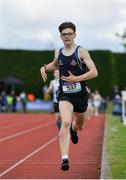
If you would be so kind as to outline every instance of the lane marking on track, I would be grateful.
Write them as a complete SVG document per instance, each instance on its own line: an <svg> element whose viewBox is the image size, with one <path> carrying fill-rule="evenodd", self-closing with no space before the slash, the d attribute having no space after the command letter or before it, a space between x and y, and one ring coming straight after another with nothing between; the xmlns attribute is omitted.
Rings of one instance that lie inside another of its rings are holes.
<svg viewBox="0 0 126 180"><path fill-rule="evenodd" d="M48 123L44 125L38 126L35 127L27 130L22 131L18 133L5 137L0 139L0 142L5 142L3 141L9 140L18 136L20 136L31 132L42 128L46 127L55 123L56 122L51 122L53 123Z"/></svg>
<svg viewBox="0 0 126 180"><path fill-rule="evenodd" d="M4 126L2 127L0 127L0 130L8 129L9 128L18 126L23 125L27 124L25 125L32 123L41 121L39 122L43 122L42 121L41 119L36 119L38 120L33 120L26 122L20 122L16 124Z"/></svg>
<svg viewBox="0 0 126 180"><path fill-rule="evenodd" d="M18 166L31 157L36 154L40 151L42 150L52 143L57 140L58 137L57 136L53 138L43 145L28 155L13 165L12 166L1 173L0 172L0 177L1 177L9 172Z"/></svg>

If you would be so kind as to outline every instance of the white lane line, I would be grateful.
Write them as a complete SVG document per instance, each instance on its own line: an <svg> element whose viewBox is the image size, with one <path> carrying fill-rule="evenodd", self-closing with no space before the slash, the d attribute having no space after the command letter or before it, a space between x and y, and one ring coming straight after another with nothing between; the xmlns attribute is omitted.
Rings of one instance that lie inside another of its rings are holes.
<svg viewBox="0 0 126 180"><path fill-rule="evenodd" d="M56 122L51 122L53 123L48 123L44 125L38 126L35 127L27 130L22 131L18 133L5 137L0 139L0 142L2 142L16 137L21 135L26 134L33 131L46 127L55 123Z"/></svg>
<svg viewBox="0 0 126 180"><path fill-rule="evenodd" d="M36 154L37 153L42 150L49 145L55 141L58 137L57 136L53 138L49 141L34 151L19 161L13 165L12 166L1 173L0 172L0 177L1 177L9 172L21 164L29 158Z"/></svg>
<svg viewBox="0 0 126 180"><path fill-rule="evenodd" d="M41 122L43 121L40 119L36 119L38 120L33 120L25 122L20 122L16 124L4 126L2 127L0 127L0 130L8 129L9 128L18 126L32 123L40 121Z"/></svg>

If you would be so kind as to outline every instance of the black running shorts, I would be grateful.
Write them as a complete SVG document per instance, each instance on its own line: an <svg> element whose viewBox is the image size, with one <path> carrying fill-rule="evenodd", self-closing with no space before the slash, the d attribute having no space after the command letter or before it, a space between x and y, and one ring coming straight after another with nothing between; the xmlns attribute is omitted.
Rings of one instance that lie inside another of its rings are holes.
<svg viewBox="0 0 126 180"><path fill-rule="evenodd" d="M74 108L74 112L78 112L82 113L86 111L87 110L88 102L89 95L86 89L87 88L83 89L84 90L77 93L67 93L69 94L64 93L59 90L57 92L57 97L58 101L62 101L65 100L71 102Z"/></svg>
<svg viewBox="0 0 126 180"><path fill-rule="evenodd" d="M59 107L58 103L53 103L54 113L58 113L59 111Z"/></svg>

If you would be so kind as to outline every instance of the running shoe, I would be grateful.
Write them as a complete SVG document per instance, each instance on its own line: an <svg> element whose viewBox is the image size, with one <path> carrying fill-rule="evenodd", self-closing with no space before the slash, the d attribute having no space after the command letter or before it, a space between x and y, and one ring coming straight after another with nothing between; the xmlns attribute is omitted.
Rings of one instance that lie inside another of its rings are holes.
<svg viewBox="0 0 126 180"><path fill-rule="evenodd" d="M77 136L77 131L73 130L72 126L72 122L71 124L70 131L71 137L71 141L72 139L73 144L77 144L79 139L78 134Z"/></svg>
<svg viewBox="0 0 126 180"><path fill-rule="evenodd" d="M63 171L67 171L69 168L69 163L68 159L63 159L62 161L61 168Z"/></svg>

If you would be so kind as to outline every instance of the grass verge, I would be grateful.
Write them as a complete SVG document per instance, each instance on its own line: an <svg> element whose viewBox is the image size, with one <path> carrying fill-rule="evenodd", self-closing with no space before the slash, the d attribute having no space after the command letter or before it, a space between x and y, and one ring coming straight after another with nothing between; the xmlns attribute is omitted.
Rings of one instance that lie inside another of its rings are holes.
<svg viewBox="0 0 126 180"><path fill-rule="evenodd" d="M108 126L108 142L107 140L108 148L109 161L110 169L110 178L115 179L126 179L126 128L121 121L121 117L113 117L112 114L108 114L107 116Z"/></svg>

